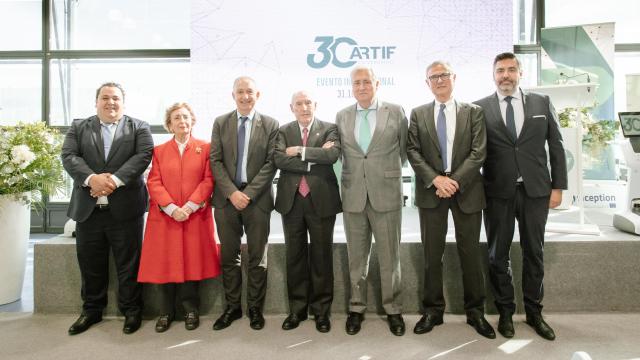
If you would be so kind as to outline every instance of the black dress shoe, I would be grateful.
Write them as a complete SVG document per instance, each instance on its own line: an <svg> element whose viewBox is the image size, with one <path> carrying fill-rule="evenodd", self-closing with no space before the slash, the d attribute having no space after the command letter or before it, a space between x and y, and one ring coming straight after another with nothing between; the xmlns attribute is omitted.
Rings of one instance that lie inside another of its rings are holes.
<svg viewBox="0 0 640 360"><path fill-rule="evenodd" d="M321 332L322 333L326 333L330 331L331 327L331 325L330 320L328 316L321 315L315 317L316 327L317 331Z"/></svg>
<svg viewBox="0 0 640 360"><path fill-rule="evenodd" d="M347 334L352 335L354 335L358 333L361 329L361 322L364 321L364 314L355 312L349 312L346 322L346 330Z"/></svg>
<svg viewBox="0 0 640 360"><path fill-rule="evenodd" d="M471 325L475 329L477 333L487 338L492 339L496 338L495 332L493 328L488 322L483 315L467 315L467 324Z"/></svg>
<svg viewBox="0 0 640 360"><path fill-rule="evenodd" d="M141 320L141 315L125 315L125 319L123 329L123 333L127 334L131 334L135 332L140 328L142 319Z"/></svg>
<svg viewBox="0 0 640 360"><path fill-rule="evenodd" d="M155 326L155 330L157 333L161 333L167 331L170 326L172 319L169 314L162 314L158 319Z"/></svg>
<svg viewBox="0 0 640 360"><path fill-rule="evenodd" d="M185 314L185 329L188 330L195 330L199 325L199 316L197 311L190 311Z"/></svg>
<svg viewBox="0 0 640 360"><path fill-rule="evenodd" d="M443 324L443 319L442 315L437 316L439 315L425 314L421 318L416 324L413 330L415 334L423 334L431 331L435 326Z"/></svg>
<svg viewBox="0 0 640 360"><path fill-rule="evenodd" d="M74 322L68 330L68 335L74 335L82 333L88 329L94 324L102 321L102 315L99 313L82 313L78 319Z"/></svg>
<svg viewBox="0 0 640 360"><path fill-rule="evenodd" d="M513 337L515 333L512 318L512 316L507 314L501 314L499 318L498 328L498 332L504 337L507 338L511 338Z"/></svg>
<svg viewBox="0 0 640 360"><path fill-rule="evenodd" d="M401 336L405 334L405 324L401 314L395 314L391 315L387 315L388 322L389 328L392 333L397 336Z"/></svg>
<svg viewBox="0 0 640 360"><path fill-rule="evenodd" d="M526 323L533 327L537 334L543 338L547 340L555 340L555 334L553 330L544 320L540 314L532 315L527 314L526 319Z"/></svg>
<svg viewBox="0 0 640 360"><path fill-rule="evenodd" d="M221 330L226 328L231 325L232 322L242 317L242 310L239 308L231 308L227 307L227 308L219 318L215 321L213 326L213 330Z"/></svg>
<svg viewBox="0 0 640 360"><path fill-rule="evenodd" d="M250 323L250 327L255 330L259 330L263 328L265 324L265 320L263 316L262 312L259 308L255 307L253 307L248 309Z"/></svg>
<svg viewBox="0 0 640 360"><path fill-rule="evenodd" d="M305 320L307 319L307 315L300 316L297 314L290 314L284 321L282 325L282 329L285 330L290 330L294 329L298 327L300 322Z"/></svg>

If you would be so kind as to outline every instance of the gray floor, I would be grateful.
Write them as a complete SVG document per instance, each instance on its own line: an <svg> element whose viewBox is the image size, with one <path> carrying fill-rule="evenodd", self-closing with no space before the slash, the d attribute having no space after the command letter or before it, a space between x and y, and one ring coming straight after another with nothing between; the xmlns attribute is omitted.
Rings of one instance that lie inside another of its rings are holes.
<svg viewBox="0 0 640 360"><path fill-rule="evenodd" d="M425 335L414 335L411 330L419 317L414 314L405 315L408 333L402 337L391 336L383 317L368 313L361 333L355 336L346 335L344 331L344 314L334 314L333 329L329 334L320 334L315 330L313 321L306 321L298 329L288 332L279 329L285 315L267 316L267 325L263 331L250 330L247 319L239 320L228 329L218 332L210 330L214 318L203 318L201 328L191 332L186 331L181 323L176 323L166 334L156 334L153 329L154 321L144 321L142 330L128 336L121 333L122 318L107 318L84 334L72 337L67 335L68 326L75 320L75 315L33 315L33 243L52 236L45 234L34 234L31 238L22 300L0 307L0 359L109 359L131 357L138 359L192 358L257 359L354 359L359 360L382 359L499 359L503 358L524 359L571 359L575 351L585 351L594 359L640 359L640 313L545 314L548 322L555 328L558 338L553 342L546 341L537 336L523 321L522 315L516 317L516 337L510 341L500 337L494 340L485 339L476 334L465 322L464 316L446 314L444 325ZM618 233L611 225L611 210L588 209L587 222L598 224L608 239L638 239L633 235ZM403 214L403 241L419 241L419 229L412 225L418 216L412 210ZM590 241L594 238L581 235L549 234L550 241ZM550 213L551 221L576 221L577 212ZM281 242L279 217L274 216L272 231L274 242ZM497 316L488 316L489 321L495 325ZM336 232L340 231L341 221L337 222ZM345 241L337 237L336 242Z"/></svg>
<svg viewBox="0 0 640 360"><path fill-rule="evenodd" d="M333 316L333 330L326 334L317 333L313 321L307 320L297 329L286 332L279 328L285 316L267 316L265 329L256 331L249 328L247 319L239 320L223 331L211 331L212 318L202 319L202 325L195 331L186 331L181 323L174 323L167 333L155 334L153 321L145 321L141 330L131 335L121 333L122 319L106 319L83 334L71 337L66 334L67 328L74 320L73 316L50 315L46 316L23 313L1 313L0 318L0 359L170 359L174 358L203 359L349 359L357 360L388 359L571 359L574 352L585 351L594 359L640 359L640 314L548 314L547 319L555 328L558 338L552 342L541 339L524 323L521 316L516 317L516 337L510 340L499 337L493 340L480 337L464 321L464 316L445 315L445 324L437 327L429 334L415 335L410 330L418 319L417 315L405 316L410 331L405 336L397 337L390 333L383 318L368 313L361 332L353 337L344 332L344 315ZM491 323L497 321L496 316L488 316Z"/></svg>

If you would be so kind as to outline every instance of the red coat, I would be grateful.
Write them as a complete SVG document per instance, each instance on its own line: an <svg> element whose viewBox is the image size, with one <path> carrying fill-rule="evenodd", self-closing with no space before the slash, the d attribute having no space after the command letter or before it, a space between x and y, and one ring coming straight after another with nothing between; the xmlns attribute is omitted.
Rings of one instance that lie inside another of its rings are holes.
<svg viewBox="0 0 640 360"><path fill-rule="evenodd" d="M221 273L218 247L214 238L214 225L211 208L209 202L213 189L214 183L210 168L209 157L210 144L191 137L181 157L176 143L173 139L154 148L152 165L147 184L150 196L150 205L142 249L138 281L152 283L178 283L215 277ZM188 201L204 206L190 215L189 219L183 222L178 222L166 214L160 207L173 203L181 208Z"/></svg>

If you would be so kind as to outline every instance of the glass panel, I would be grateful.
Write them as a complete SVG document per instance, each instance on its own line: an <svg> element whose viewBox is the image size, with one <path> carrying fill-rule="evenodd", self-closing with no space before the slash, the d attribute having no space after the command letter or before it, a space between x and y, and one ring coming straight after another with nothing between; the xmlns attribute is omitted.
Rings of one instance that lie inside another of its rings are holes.
<svg viewBox="0 0 640 360"><path fill-rule="evenodd" d="M121 84L125 90L125 114L158 125L162 124L166 108L178 101L183 101L190 97L191 78L189 59L126 59L108 60L102 59L68 60L51 60L51 102L50 123L54 125L67 126L75 118L83 118L96 114L95 101L96 89L103 83L113 81Z"/></svg>
<svg viewBox="0 0 640 360"><path fill-rule="evenodd" d="M520 87L526 88L538 86L538 59L537 54L533 53L524 53L520 54L515 54L520 62L523 74L520 81Z"/></svg>
<svg viewBox="0 0 640 360"><path fill-rule="evenodd" d="M38 0L28 0L16 1L0 0L0 35L0 50L40 50L42 46L41 34L42 30L42 1Z"/></svg>
<svg viewBox="0 0 640 360"><path fill-rule="evenodd" d="M42 64L40 60L0 60L0 125L13 125L19 122L33 122L40 121L42 116L41 103L42 83L41 85L42 73Z"/></svg>
<svg viewBox="0 0 640 360"><path fill-rule="evenodd" d="M634 0L618 0L614 2L606 3L599 1L569 0L545 0L545 25L548 27L556 27L611 22L615 22L615 43L640 43L640 31L638 31L638 16L640 13L640 1Z"/></svg>
<svg viewBox="0 0 640 360"><path fill-rule="evenodd" d="M537 39L536 38L537 13L536 8L537 4L537 0L514 0L514 17L513 21L514 27L514 44L522 45L527 44L535 44Z"/></svg>
<svg viewBox="0 0 640 360"><path fill-rule="evenodd" d="M616 53L615 58L614 87L616 117L618 112L625 111L640 111L640 100L637 95L640 94L640 52L630 52L626 53ZM635 93L635 97L628 96Z"/></svg>
<svg viewBox="0 0 640 360"><path fill-rule="evenodd" d="M93 49L153 49L190 48L190 12L189 2L182 3L171 0L113 0L109 1L93 0L74 1L70 0L53 0L51 12L51 49L59 50L70 49L80 50Z"/></svg>

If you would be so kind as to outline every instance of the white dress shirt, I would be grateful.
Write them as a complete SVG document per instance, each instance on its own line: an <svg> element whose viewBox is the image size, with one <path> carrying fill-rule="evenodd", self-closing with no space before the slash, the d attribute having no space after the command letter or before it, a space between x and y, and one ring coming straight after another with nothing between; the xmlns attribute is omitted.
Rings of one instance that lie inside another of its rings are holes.
<svg viewBox="0 0 640 360"><path fill-rule="evenodd" d="M447 157L447 164L444 171L449 172L451 171L452 151L456 128L457 115L457 104L452 96L445 104L445 108L444 112L446 120L447 142L447 147L446 151ZM440 110L440 106L442 103L435 100L434 113L434 125L437 130L437 120Z"/></svg>

